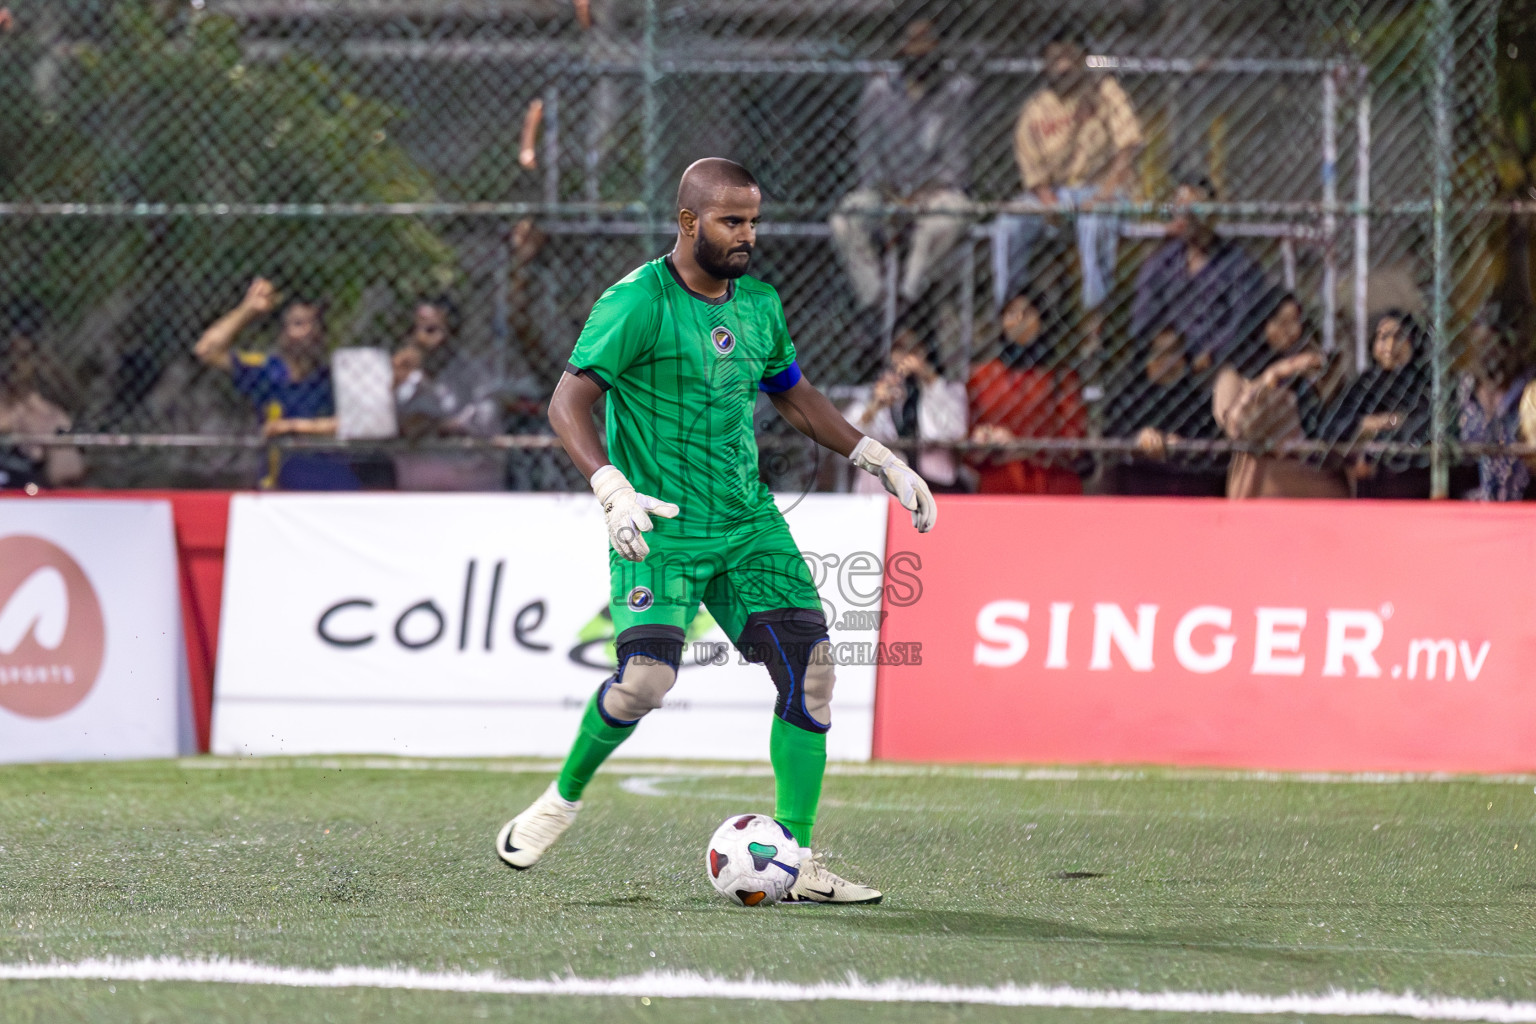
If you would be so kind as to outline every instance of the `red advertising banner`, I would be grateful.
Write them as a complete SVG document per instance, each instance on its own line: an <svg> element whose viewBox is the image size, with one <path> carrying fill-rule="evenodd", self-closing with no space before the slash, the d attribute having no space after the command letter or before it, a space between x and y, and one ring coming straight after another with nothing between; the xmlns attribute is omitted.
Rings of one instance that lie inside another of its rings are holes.
<svg viewBox="0 0 1536 1024"><path fill-rule="evenodd" d="M920 643L920 662L879 666L873 756L897 760L1163 763L1310 770L1526 771L1536 769L1536 508L1438 503L1247 502L977 497L944 499L936 531L920 537L899 507L889 523L887 567L901 565L900 587L887 583L882 642Z"/></svg>

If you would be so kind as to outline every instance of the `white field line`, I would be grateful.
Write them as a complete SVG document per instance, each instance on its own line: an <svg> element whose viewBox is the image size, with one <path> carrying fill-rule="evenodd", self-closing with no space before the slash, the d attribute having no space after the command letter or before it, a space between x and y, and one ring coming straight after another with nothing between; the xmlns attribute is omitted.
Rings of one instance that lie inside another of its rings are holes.
<svg viewBox="0 0 1536 1024"><path fill-rule="evenodd" d="M958 986L903 980L869 981L850 975L845 981L805 984L755 979L727 979L686 972L657 972L617 978L552 977L545 979L509 979L488 973L426 972L400 968L339 967L317 970L224 960L201 961L161 958L134 960L90 960L74 963L0 965L0 981L76 980L236 984L312 988L362 988L527 996L680 998L790 1002L836 1001L870 1003L964 1004L1040 1008L1099 1009L1172 1013L1297 1014L1340 1016L1388 1016L1445 1021L1536 1022L1536 1004L1387 993L1334 991L1318 994L1261 995L1231 991L1221 993L1082 989L1068 986Z"/></svg>
<svg viewBox="0 0 1536 1024"><path fill-rule="evenodd" d="M632 775L624 777L619 784L621 790L633 796L738 803L744 799L741 793L707 792L692 791L681 793L663 787L673 784L707 779L708 775L669 774L665 776ZM819 802L822 808L844 808L884 813L962 813L974 811L979 805L975 803L954 805L923 803L898 803L840 799L823 796ZM1134 809L1103 809L1024 808L1015 806L1012 810L1064 817L1120 817L1145 813ZM1213 813L1159 810L1158 817L1188 820L1210 820L1221 816Z"/></svg>
<svg viewBox="0 0 1536 1024"><path fill-rule="evenodd" d="M1090 781L1157 781L1254 782L1386 785L1424 783L1536 784L1536 774L1471 775L1450 773L1372 772L1284 772L1255 770L1014 767L885 763L831 762L825 772L833 776L888 778L928 777L985 780L1061 782ZM178 759L178 767L191 770L286 769L429 771L520 774L546 774L559 771L563 762L556 760L490 760L364 756L326 757L239 757L203 756ZM620 775L678 775L729 778L772 776L771 768L767 763L713 764L706 762L658 762L615 758L604 765L600 773Z"/></svg>

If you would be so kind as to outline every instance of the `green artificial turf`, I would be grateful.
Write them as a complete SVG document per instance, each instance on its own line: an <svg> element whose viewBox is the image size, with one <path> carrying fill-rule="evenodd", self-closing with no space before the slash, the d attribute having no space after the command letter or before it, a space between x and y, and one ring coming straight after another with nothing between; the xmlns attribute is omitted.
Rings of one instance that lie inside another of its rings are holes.
<svg viewBox="0 0 1536 1024"><path fill-rule="evenodd" d="M622 976L667 969L791 982L900 979L984 986L1041 982L1087 988L1287 994L1377 990L1500 1000L1536 1000L1536 797L1529 782L1468 780L1377 783L1254 778L1234 774L1088 771L1034 779L1019 771L851 773L829 777L817 840L834 870L887 891L882 906L739 909L716 896L703 875L704 841L728 814L772 809L772 778L719 766L623 766L599 774L576 827L533 871L506 870L491 852L497 828L541 792L551 775L511 763L420 764L368 761L196 761L0 767L0 964L143 956L218 957L293 967L369 966L490 972L510 978ZM85 981L0 982L0 1020L591 1020L710 1020L986 1021L1018 1019L1020 1011L984 1007L486 996L447 993ZM1029 1010L1030 1020L1169 1020L1165 1014Z"/></svg>

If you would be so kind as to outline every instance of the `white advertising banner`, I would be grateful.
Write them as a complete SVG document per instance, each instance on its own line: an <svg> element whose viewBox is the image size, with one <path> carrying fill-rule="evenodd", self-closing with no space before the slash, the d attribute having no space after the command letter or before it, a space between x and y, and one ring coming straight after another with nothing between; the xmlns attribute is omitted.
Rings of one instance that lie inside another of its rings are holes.
<svg viewBox="0 0 1536 1024"><path fill-rule="evenodd" d="M590 495L252 495L233 499L215 693L212 750L229 754L372 752L428 756L559 756L566 753L586 701L612 669L607 544L600 508ZM833 759L864 760L870 756L887 503L884 495L813 495L779 500L825 600L840 664L828 751ZM776 691L764 667L745 663L703 613L689 639L677 687L619 751L620 756L765 759Z"/></svg>
<svg viewBox="0 0 1536 1024"><path fill-rule="evenodd" d="M171 507L164 501L17 499L0 501L0 762L167 757L192 749Z"/></svg>

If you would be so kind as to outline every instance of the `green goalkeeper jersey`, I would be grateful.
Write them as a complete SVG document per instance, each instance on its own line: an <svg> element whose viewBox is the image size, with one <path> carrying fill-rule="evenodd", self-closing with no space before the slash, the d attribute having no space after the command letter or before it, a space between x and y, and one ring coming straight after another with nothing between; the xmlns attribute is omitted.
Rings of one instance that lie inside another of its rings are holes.
<svg viewBox="0 0 1536 1024"><path fill-rule="evenodd" d="M713 300L688 290L666 257L648 262L608 289L594 306L575 347L567 370L589 374L605 390L608 458L641 493L680 505L680 515L674 520L655 518L655 537L705 537L778 516L772 496L760 479L753 416L758 391L787 391L800 377L779 294L768 284L747 276L731 282L724 296Z"/></svg>

